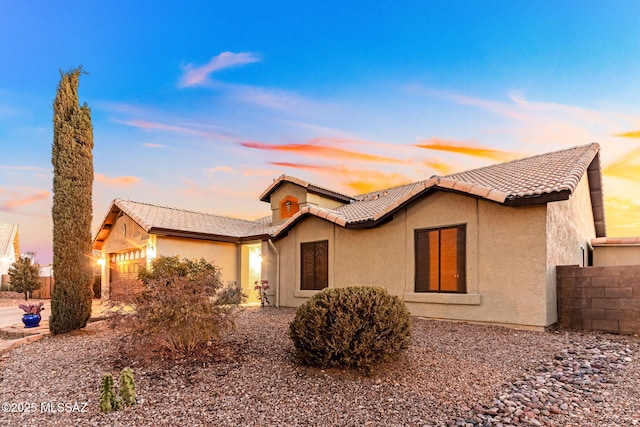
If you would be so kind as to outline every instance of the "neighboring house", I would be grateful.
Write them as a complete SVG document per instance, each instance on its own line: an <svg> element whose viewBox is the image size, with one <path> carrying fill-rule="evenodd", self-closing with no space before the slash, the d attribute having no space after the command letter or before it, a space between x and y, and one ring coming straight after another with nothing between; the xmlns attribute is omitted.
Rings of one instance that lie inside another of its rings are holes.
<svg viewBox="0 0 640 427"><path fill-rule="evenodd" d="M564 150L413 183L353 197L285 175L275 180L260 196L260 200L270 203L272 215L257 221L247 221L120 200L114 201L94 241L94 248L101 250L106 263L103 275L103 295L117 287L118 281L134 277L137 264L145 263L158 254L203 257L221 266L224 279L238 281L247 291L259 277L272 283L273 304L296 307L323 288L356 285L381 285L404 300L413 315L445 319L492 323L540 329L557 322L555 265L572 264L586 265L591 255L590 239L606 236L598 143Z"/></svg>
<svg viewBox="0 0 640 427"><path fill-rule="evenodd" d="M613 266L636 265L640 265L640 237L599 237L591 240L593 248L593 266Z"/></svg>
<svg viewBox="0 0 640 427"><path fill-rule="evenodd" d="M8 271L11 266L20 256L19 242L18 225L0 224L0 276L2 285L6 285L9 281Z"/></svg>

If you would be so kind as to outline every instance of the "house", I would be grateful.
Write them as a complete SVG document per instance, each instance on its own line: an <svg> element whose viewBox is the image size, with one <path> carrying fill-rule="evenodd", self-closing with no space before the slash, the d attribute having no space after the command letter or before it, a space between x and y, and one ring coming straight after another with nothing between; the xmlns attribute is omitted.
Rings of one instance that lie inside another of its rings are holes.
<svg viewBox="0 0 640 427"><path fill-rule="evenodd" d="M434 176L425 180L354 197L283 174L271 183L259 198L270 205L272 214L254 222L115 199L93 242L106 261L103 276L103 295L116 292L118 284L134 278L138 267L158 254L203 257L221 266L224 279L239 282L249 291L257 278L268 279L272 286L272 303L296 308L322 288L355 285L381 285L405 301L413 316L489 323L540 329L557 322L555 265L588 264L591 254L591 239L606 236L598 143L595 143L440 177Z"/></svg>
<svg viewBox="0 0 640 427"><path fill-rule="evenodd" d="M593 266L613 266L636 265L640 265L640 237L599 237L591 240L593 248Z"/></svg>
<svg viewBox="0 0 640 427"><path fill-rule="evenodd" d="M0 277L3 290L9 282L9 268L13 263L17 261L20 256L20 240L18 236L18 226L9 224L0 224Z"/></svg>

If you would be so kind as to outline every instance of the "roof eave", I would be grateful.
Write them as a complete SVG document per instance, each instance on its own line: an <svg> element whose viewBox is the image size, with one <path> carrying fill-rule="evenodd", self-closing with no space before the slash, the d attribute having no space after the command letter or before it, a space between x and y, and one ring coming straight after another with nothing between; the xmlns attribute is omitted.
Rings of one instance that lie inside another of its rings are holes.
<svg viewBox="0 0 640 427"><path fill-rule="evenodd" d="M506 198L502 204L506 206L515 207L520 207L542 205L547 203L568 200L573 192L569 189L562 190L546 193L521 196L512 195Z"/></svg>
<svg viewBox="0 0 640 427"><path fill-rule="evenodd" d="M594 224L596 233L596 237L606 237L606 220L605 216L602 177L599 152L597 152L586 170L589 187L592 211L594 220Z"/></svg>
<svg viewBox="0 0 640 427"><path fill-rule="evenodd" d="M149 233L159 236L174 237L213 241L233 243L239 243L242 241L242 237L236 236L231 236L219 234L214 234L199 232L177 230L153 227L149 231Z"/></svg>

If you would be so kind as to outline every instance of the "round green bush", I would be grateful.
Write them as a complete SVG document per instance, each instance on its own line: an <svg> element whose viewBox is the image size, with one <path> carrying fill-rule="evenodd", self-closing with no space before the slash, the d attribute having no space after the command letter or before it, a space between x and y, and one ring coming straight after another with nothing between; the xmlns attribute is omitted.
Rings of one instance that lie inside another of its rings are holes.
<svg viewBox="0 0 640 427"><path fill-rule="evenodd" d="M404 303L396 296L390 295L385 288L369 286L354 286L339 288L331 288L323 290L299 307L289 329L289 333L296 350L296 358L303 364L317 366L340 366L370 369L379 363L395 359L410 344L411 328L411 317Z"/></svg>

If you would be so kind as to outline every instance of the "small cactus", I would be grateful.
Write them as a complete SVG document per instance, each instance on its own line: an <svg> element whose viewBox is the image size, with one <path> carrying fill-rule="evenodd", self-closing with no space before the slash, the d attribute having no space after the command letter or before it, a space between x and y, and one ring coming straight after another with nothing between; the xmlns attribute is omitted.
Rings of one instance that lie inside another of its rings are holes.
<svg viewBox="0 0 640 427"><path fill-rule="evenodd" d="M100 407L103 412L109 412L113 410L118 410L119 404L113 389L114 384L112 374L105 374L102 379L100 390Z"/></svg>
<svg viewBox="0 0 640 427"><path fill-rule="evenodd" d="M136 403L136 393L134 379L131 369L127 367L122 370L120 376L120 384L119 395L120 395L122 404L126 407L130 407Z"/></svg>

